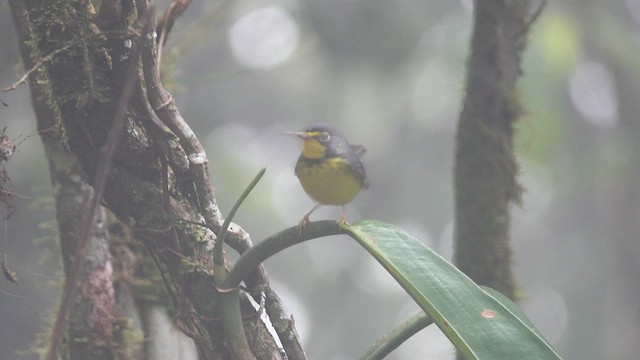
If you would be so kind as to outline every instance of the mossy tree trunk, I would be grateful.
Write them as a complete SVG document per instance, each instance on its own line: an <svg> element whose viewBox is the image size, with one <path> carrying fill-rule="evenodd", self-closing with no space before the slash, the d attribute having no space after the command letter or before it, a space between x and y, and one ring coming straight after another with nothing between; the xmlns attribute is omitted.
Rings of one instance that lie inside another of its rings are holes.
<svg viewBox="0 0 640 360"><path fill-rule="evenodd" d="M474 8L474 23L470 57L468 62L466 95L457 130L454 177L455 188L455 262L460 269L478 283L494 288L513 299L515 290L515 283L511 267L512 255L509 230L511 204L519 202L521 189L517 180L518 166L515 159L513 144L513 127L521 112L516 81L521 72L521 57L530 21L528 17L528 0L476 0Z"/></svg>
<svg viewBox="0 0 640 360"><path fill-rule="evenodd" d="M10 0L17 27L24 25L21 45L26 68L34 66L38 68L30 77L47 84L46 91L38 94L34 90L34 105L54 115L51 127L63 137L68 148L75 157L89 184L95 185L97 167L122 96L128 103L124 129L120 136L102 200L105 205L142 240L163 274L168 293L176 309L178 326L188 335L194 339L201 359L230 359L231 355L221 321L219 299L213 276L211 252L215 237L223 222L209 179L208 160L198 140L179 113L170 95L165 91L157 76L155 38L138 27L136 20L145 17L152 4L148 1L102 1L98 10L90 2L79 0ZM252 352L257 359L281 359L280 350L248 299L248 294L243 292L243 321ZM281 307L278 297L269 288L264 271L258 269L245 283L258 297L262 291L267 291L267 309ZM252 245L249 235L236 225L227 234L228 241L240 252ZM137 68L132 96L128 99L122 95L128 68L132 62ZM293 345L288 347L290 360L305 358L295 336L291 336ZM140 60L132 61L132 41L141 46ZM123 355L112 351L106 358L115 358ZM45 143L58 140L42 136ZM287 331L295 335L292 324Z"/></svg>
<svg viewBox="0 0 640 360"><path fill-rule="evenodd" d="M101 208L94 221L94 232L88 244L87 256L82 261L78 276L82 281L72 300L73 311L69 314L65 337L65 357L71 359L112 359L118 354L119 359L134 359L139 352L135 348L141 348L141 344L135 345L131 342L118 342L119 335L131 329L127 322L120 321L113 281L113 269L109 247L105 213ZM36 71L29 78L32 104L35 114L38 128L48 162L54 198L63 266L66 278L69 277L74 259L74 251L78 243L78 225L84 211L84 201L92 192L75 157L65 146L62 140L62 131L58 124L60 116L55 106L49 106L50 92L46 75L41 71ZM9 1L15 22L19 45L25 68L33 68L39 56L36 50L28 46L31 32L26 16L26 9L21 1Z"/></svg>

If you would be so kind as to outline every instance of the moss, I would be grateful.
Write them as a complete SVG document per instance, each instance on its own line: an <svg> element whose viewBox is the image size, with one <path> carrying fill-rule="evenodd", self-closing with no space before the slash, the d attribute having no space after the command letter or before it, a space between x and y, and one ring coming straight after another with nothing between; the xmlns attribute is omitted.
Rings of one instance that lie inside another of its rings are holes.
<svg viewBox="0 0 640 360"><path fill-rule="evenodd" d="M517 181L518 167L513 150L513 125L524 111L514 83L520 71L520 64L526 8L522 2L480 2L476 8L473 39L471 46L472 52L468 63L467 92L457 134L455 176L456 210L456 263L463 271L478 283L492 287L513 298L515 285L511 268L511 249L509 232L510 218L510 205L520 203L522 188Z"/></svg>
<svg viewBox="0 0 640 360"><path fill-rule="evenodd" d="M56 97L56 102L64 106L70 104L78 110L83 109L94 101L103 102L111 98L105 94L111 89L105 72L94 64L103 62L103 48L105 40L104 36L98 36L98 30L92 22L91 7L84 2L72 2L60 0L53 0L48 2L39 2L30 8L30 19L33 26L41 31L34 31L34 34L44 34L32 40L31 47L37 47L39 53L45 56L51 55L46 64L51 76L64 78L63 82L52 81L53 91ZM71 61L74 66L69 66Z"/></svg>
<svg viewBox="0 0 640 360"><path fill-rule="evenodd" d="M461 269L479 283L493 287L506 294L511 294L514 286L510 268L511 260L511 251L509 241L509 206L515 195L520 192L515 179L517 168L509 143L502 133L478 119L470 118L460 123L458 138L458 150L456 168L456 180L457 202L456 206L458 250L456 254L456 261Z"/></svg>
<svg viewBox="0 0 640 360"><path fill-rule="evenodd" d="M199 273L203 273L206 274L207 272L203 267L201 263L196 259L188 258L180 258L178 272L183 275Z"/></svg>
<svg viewBox="0 0 640 360"><path fill-rule="evenodd" d="M214 285L214 276L213 272L203 265L199 260L195 260L191 258L181 258L178 270L183 280L188 284L187 288L189 289L191 299L198 312L206 316L213 316L218 305L216 301L211 301L217 298L218 293Z"/></svg>
<svg viewBox="0 0 640 360"><path fill-rule="evenodd" d="M79 160L89 183L93 183L98 154L111 127L123 76L119 55L105 44L107 39L97 33L90 2L78 0L54 0L46 2L33 0L27 1L34 34L32 45L42 57L54 53L42 69L50 90L49 107L57 109L65 130L66 144ZM198 218L197 200L192 191L172 190L169 207L164 201L163 173L158 161L159 153L154 147L158 144L143 138L147 134L133 107L129 109L129 119L118 148L103 199L108 206L148 244L149 250L158 258L170 287L178 286L176 297L187 297L204 316L214 316L215 300L217 294L207 260L212 234L197 225L187 225L182 228L171 227L175 218L192 220ZM117 281L132 285L140 300L166 301L170 297L163 294L161 280L152 259L140 255L146 252L136 247L136 242L121 230L122 237L114 241L134 252L140 273L132 276L124 271L115 274ZM193 188L193 182L185 165L182 173L173 175L180 178L185 189ZM128 324L122 323L121 337L128 337ZM216 344L222 343L224 335L215 333ZM210 335L203 331L202 336L207 340ZM180 243L175 245L175 234Z"/></svg>
<svg viewBox="0 0 640 360"><path fill-rule="evenodd" d="M114 321L113 336L115 343L111 348L114 355L114 359L119 360L133 360L142 358L143 346L145 337L143 332L134 328L132 319L124 317L119 317Z"/></svg>

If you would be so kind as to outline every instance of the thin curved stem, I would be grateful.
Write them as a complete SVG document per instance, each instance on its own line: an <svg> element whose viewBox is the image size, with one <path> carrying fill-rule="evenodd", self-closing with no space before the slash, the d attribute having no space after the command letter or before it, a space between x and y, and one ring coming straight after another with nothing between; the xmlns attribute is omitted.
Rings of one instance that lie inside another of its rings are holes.
<svg viewBox="0 0 640 360"><path fill-rule="evenodd" d="M293 245L315 238L346 233L335 221L325 220L308 223L301 232L297 226L291 227L269 237L254 246L245 252L238 260L228 274L222 285L222 289L232 289L238 287L245 277L259 265L264 261L275 254Z"/></svg>
<svg viewBox="0 0 640 360"><path fill-rule="evenodd" d="M223 246L228 227L240 206L260 180L266 171L266 168L262 168L258 173L244 191L238 199L234 205L232 209L226 218L224 222L217 235L217 239L214 245L213 256L214 264L222 266L224 265L223 254Z"/></svg>
<svg viewBox="0 0 640 360"><path fill-rule="evenodd" d="M251 360L255 359L249 348L244 331L239 300L238 285L265 260L271 256L295 244L318 237L339 234L344 232L335 221L321 221L308 224L302 231L296 226L284 230L268 238L249 249L241 256L226 277L216 272L216 278L222 280L222 286L218 285L221 292L221 301L223 308L223 320L230 343L230 347L236 358L243 360ZM259 179L263 172L252 182L236 205L238 205ZM216 244L224 242L218 237ZM219 266L215 265L217 271Z"/></svg>
<svg viewBox="0 0 640 360"><path fill-rule="evenodd" d="M395 327L379 339L368 349L366 353L361 356L359 360L381 360L389 354L405 341L415 334L434 322L427 314L425 314L422 310Z"/></svg>

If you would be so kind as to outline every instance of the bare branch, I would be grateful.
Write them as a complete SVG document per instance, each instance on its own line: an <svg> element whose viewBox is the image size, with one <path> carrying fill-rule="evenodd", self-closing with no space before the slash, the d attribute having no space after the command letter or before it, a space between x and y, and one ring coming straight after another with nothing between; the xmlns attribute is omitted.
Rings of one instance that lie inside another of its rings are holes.
<svg viewBox="0 0 640 360"><path fill-rule="evenodd" d="M162 50L168 38L168 35L171 30L176 19L187 9L191 2L191 0L173 0L170 5L166 9L161 21L157 24L156 32L158 35L158 49L156 62L158 75L159 77L160 73L162 54Z"/></svg>
<svg viewBox="0 0 640 360"><path fill-rule="evenodd" d="M158 45L165 46L168 36L177 18L180 17L189 6L192 0L173 0L170 5L166 9L162 19L158 24L156 28L156 32L159 36L158 41Z"/></svg>

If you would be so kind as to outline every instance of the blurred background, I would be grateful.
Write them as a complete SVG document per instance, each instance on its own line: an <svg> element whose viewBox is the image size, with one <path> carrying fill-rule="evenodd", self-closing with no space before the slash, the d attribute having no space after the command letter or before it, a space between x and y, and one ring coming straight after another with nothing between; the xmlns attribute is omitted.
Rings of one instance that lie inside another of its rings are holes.
<svg viewBox="0 0 640 360"><path fill-rule="evenodd" d="M266 166L268 172L234 219L250 232L254 242L296 223L314 205L302 190L292 171L302 146L298 138L282 134L320 121L339 127L352 142L368 146L364 161L371 187L348 206L348 220L379 219L402 227L444 256L451 259L453 206L452 173L455 129L462 101L472 17L472 1L419 0L240 1L228 2L193 2L172 31L163 61L165 77L181 111L207 149L220 207L226 212L260 168ZM518 123L516 147L521 168L520 179L526 190L522 207L514 206L512 228L515 270L525 311L565 359L636 359L640 349L640 122L640 2L636 0L587 1L557 0L548 4L529 35L519 87L526 113ZM301 244L266 262L272 283L293 313L310 359L357 359L373 341L418 309L407 295L356 243L343 236ZM16 350L27 350L59 299L61 266L56 254L54 215L47 166L36 128L26 85L0 96L9 106L0 108L0 124L20 144L7 169L17 193L17 211L0 229L0 251L18 277L25 291L0 278L0 360L16 358ZM421 331L391 355L390 359L454 359L454 351L436 327ZM8 6L4 1L0 7L0 87L7 87L23 74ZM323 206L311 219L338 219L341 209Z"/></svg>

